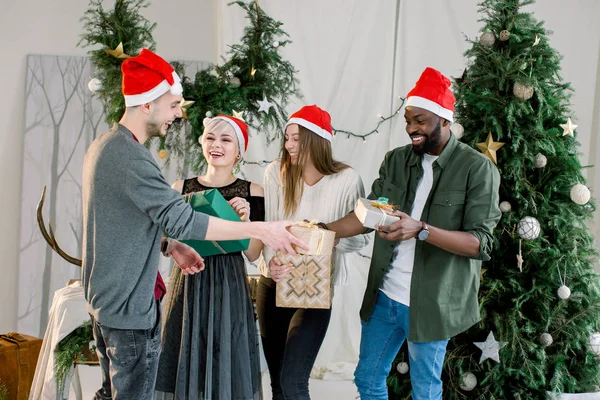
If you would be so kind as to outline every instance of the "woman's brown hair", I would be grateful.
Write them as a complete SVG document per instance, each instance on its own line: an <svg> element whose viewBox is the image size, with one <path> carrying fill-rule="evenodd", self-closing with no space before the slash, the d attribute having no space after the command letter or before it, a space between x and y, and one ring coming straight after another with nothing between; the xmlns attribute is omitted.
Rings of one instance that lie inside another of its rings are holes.
<svg viewBox="0 0 600 400"><path fill-rule="evenodd" d="M350 167L347 165L333 159L331 143L327 140L307 129L299 125L299 147L298 160L297 164L292 164L290 156L285 147L285 137L282 146L282 154L280 172L284 198L284 212L287 217L293 215L296 210L303 193L304 182L303 179L303 167L308 160L312 162L318 172L324 175L332 175Z"/></svg>

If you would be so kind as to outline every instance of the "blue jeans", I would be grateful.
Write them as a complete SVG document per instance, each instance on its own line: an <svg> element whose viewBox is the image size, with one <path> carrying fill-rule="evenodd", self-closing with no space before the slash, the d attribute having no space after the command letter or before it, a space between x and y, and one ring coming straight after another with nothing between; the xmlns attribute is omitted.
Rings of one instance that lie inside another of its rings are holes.
<svg viewBox="0 0 600 400"><path fill-rule="evenodd" d="M393 361L409 332L409 307L391 299L379 290L377 301L368 323L362 323L362 331L359 361L355 374L355 383L359 391L361 400L388 400L388 392L386 379L390 372ZM442 400L442 387L441 374L448 340L433 342L408 342L410 374L413 400Z"/></svg>
<svg viewBox="0 0 600 400"><path fill-rule="evenodd" d="M154 399L155 385L161 348L160 331L161 331L160 312L157 312L157 320L154 328L145 330L128 330L111 328L100 324L92 318L92 327L102 374L102 387L96 392L94 399L98 400L119 399L127 400L138 399Z"/></svg>

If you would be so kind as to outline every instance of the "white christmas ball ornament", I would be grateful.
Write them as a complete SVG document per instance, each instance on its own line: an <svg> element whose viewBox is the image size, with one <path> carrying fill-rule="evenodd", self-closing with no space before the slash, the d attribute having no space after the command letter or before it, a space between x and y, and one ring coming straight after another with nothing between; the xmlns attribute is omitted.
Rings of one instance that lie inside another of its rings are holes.
<svg viewBox="0 0 600 400"><path fill-rule="evenodd" d="M272 44L274 48L275 48L279 47L280 43L278 41L274 41L273 44Z"/></svg>
<svg viewBox="0 0 600 400"><path fill-rule="evenodd" d="M536 239L539 235L541 230L539 221L535 218L528 216L520 220L517 227L518 233L521 238L527 240L532 240Z"/></svg>
<svg viewBox="0 0 600 400"><path fill-rule="evenodd" d="M520 82L515 82L514 86L513 87L513 94L519 99L524 100L528 100L533 96L534 92L534 91L533 87L524 84Z"/></svg>
<svg viewBox="0 0 600 400"><path fill-rule="evenodd" d="M594 333L590 335L588 343L588 347L591 352L596 356L600 356L600 333Z"/></svg>
<svg viewBox="0 0 600 400"><path fill-rule="evenodd" d="M510 212L512 208L511 204L507 201L504 201L500 203L499 207L501 211L501 212L506 213Z"/></svg>
<svg viewBox="0 0 600 400"><path fill-rule="evenodd" d="M470 372L466 372L468 373L463 374L460 379L460 388L465 391L472 391L477 385L477 380L476 376L472 373Z"/></svg>
<svg viewBox="0 0 600 400"><path fill-rule="evenodd" d="M233 78L229 79L229 82L233 87L238 88L241 86L241 82L239 78L237 77L231 77Z"/></svg>
<svg viewBox="0 0 600 400"><path fill-rule="evenodd" d="M539 168L544 168L547 164L547 159L543 154L539 153L538 153L535 158L535 162L534 164L536 168L541 169Z"/></svg>
<svg viewBox="0 0 600 400"><path fill-rule="evenodd" d="M460 139L464 134L464 127L459 123L456 122L451 125L451 131L457 139Z"/></svg>
<svg viewBox="0 0 600 400"><path fill-rule="evenodd" d="M88 83L88 88L90 91L95 93L101 90L102 88L102 82L97 78L92 78Z"/></svg>
<svg viewBox="0 0 600 400"><path fill-rule="evenodd" d="M405 374L409 371L409 367L408 363L404 362L399 362L401 363L398 363L396 368L397 370L400 374Z"/></svg>
<svg viewBox="0 0 600 400"><path fill-rule="evenodd" d="M480 37L480 42L483 46L490 47L494 45L496 39L494 33L490 32L484 32Z"/></svg>
<svg viewBox="0 0 600 400"><path fill-rule="evenodd" d="M570 297L571 293L571 292L570 288L565 285L563 285L558 289L557 293L559 297L560 298L564 300L568 299Z"/></svg>
<svg viewBox="0 0 600 400"><path fill-rule="evenodd" d="M210 118L212 117L212 113L211 111L207 111L205 115L207 117L205 118Z"/></svg>
<svg viewBox="0 0 600 400"><path fill-rule="evenodd" d="M540 336L539 340L541 345L545 347L546 347L550 346L553 342L553 340L552 336L548 333L544 333Z"/></svg>
<svg viewBox="0 0 600 400"><path fill-rule="evenodd" d="M577 184L573 186L570 192L570 197L572 201L579 205L585 205L590 200L591 196L590 190L586 186L582 184Z"/></svg>

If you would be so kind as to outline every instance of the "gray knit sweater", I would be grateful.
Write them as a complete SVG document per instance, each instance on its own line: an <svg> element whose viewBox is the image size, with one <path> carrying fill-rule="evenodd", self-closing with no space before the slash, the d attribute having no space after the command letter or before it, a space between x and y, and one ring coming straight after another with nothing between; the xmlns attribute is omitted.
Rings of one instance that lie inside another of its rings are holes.
<svg viewBox="0 0 600 400"><path fill-rule="evenodd" d="M96 139L89 148L84 159L82 187L83 232L82 279L89 312L100 324L119 329L151 329L156 321L157 303L154 299L154 287L157 276L162 232L174 238L203 240L205 236L208 224L208 215L194 212L179 193L171 189L147 148L136 142L130 131L121 125L116 124L109 131Z"/></svg>

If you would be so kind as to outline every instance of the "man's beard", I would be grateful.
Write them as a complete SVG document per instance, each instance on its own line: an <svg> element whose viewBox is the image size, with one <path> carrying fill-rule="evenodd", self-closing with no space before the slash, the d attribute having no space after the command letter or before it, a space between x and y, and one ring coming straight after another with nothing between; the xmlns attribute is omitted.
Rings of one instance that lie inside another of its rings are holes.
<svg viewBox="0 0 600 400"><path fill-rule="evenodd" d="M412 149L414 153L420 156L427 153L431 153L439 147L441 143L441 121L439 121L436 127L431 131L429 135L423 135L424 137L423 143L417 147L413 143Z"/></svg>
<svg viewBox="0 0 600 400"><path fill-rule="evenodd" d="M158 125L157 123L153 122L148 122L146 126L146 130L149 138L162 136L162 134L161 129L162 125Z"/></svg>

